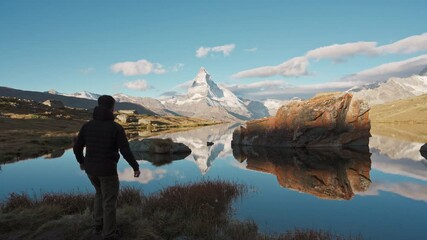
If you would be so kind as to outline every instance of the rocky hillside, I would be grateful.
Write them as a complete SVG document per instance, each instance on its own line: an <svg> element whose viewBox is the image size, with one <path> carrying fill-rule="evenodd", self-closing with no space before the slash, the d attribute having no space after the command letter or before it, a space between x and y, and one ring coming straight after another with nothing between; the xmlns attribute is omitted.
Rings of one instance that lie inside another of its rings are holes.
<svg viewBox="0 0 427 240"><path fill-rule="evenodd" d="M72 140L76 133L85 122L89 119L91 115L89 111L76 109L64 108L53 108L34 101L11 98L0 97L0 163L38 157L44 155L54 152L57 152L72 146Z"/></svg>
<svg viewBox="0 0 427 240"><path fill-rule="evenodd" d="M367 85L359 87L355 87L347 91L348 92L353 94L357 98L362 99L370 104L371 106L390 102L401 99L405 99L421 95L427 93L427 76L423 75L415 75L410 77L404 78L391 78L384 82Z"/></svg>
<svg viewBox="0 0 427 240"><path fill-rule="evenodd" d="M171 110L166 108L159 100L153 98L147 97L136 97L123 94L119 93L120 94L114 94L113 96L117 102L121 102L123 103L127 102L137 104L145 107L149 109L159 115L164 116L176 116L180 115Z"/></svg>
<svg viewBox="0 0 427 240"><path fill-rule="evenodd" d="M92 99L83 98L83 95L79 95L79 97L73 96L65 96L57 94L54 94L47 92L27 91L4 87L0 87L0 97L15 97L20 99L24 99L31 100L38 102L42 102L48 100L58 100L62 102L65 106L75 108L89 109L93 109L97 105L97 101ZM115 108L118 110L135 110L142 114L153 115L157 115L156 113L148 109L143 106L137 104L126 102L117 102Z"/></svg>
<svg viewBox="0 0 427 240"><path fill-rule="evenodd" d="M91 119L91 111L84 109L77 109L65 107L51 107L35 101L15 98L0 97L0 163L20 160L37 157L50 154L54 152L60 152L72 146L72 140L83 124ZM157 135L166 132L175 132L190 129L200 126L216 124L218 122L207 121L200 119L174 116L166 117L137 114L133 111L119 111L117 117L116 121L123 125L129 137L136 137L140 136L145 137Z"/></svg>

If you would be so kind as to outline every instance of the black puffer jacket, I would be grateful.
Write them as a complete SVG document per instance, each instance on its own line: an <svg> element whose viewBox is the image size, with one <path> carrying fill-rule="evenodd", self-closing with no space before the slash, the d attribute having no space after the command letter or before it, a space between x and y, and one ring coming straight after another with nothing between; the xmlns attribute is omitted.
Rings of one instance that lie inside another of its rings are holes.
<svg viewBox="0 0 427 240"><path fill-rule="evenodd" d="M129 147L129 144L122 126L114 121L114 116L112 112L106 109L95 107L93 114L93 120L83 125L79 133L73 149L75 155L78 162L84 165L87 174L97 176L112 176L117 175L117 163L120 156L118 152L120 149L120 152L128 163L132 166L133 170L139 170L139 166L134 157ZM86 146L86 153L83 157L83 150Z"/></svg>

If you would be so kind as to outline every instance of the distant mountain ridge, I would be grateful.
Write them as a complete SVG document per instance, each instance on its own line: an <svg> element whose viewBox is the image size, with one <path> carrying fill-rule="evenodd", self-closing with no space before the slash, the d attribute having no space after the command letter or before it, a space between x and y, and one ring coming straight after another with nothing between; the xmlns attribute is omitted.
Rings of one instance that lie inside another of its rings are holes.
<svg viewBox="0 0 427 240"><path fill-rule="evenodd" d="M128 102L136 104L141 105L160 115L165 116L171 115L172 116L176 116L180 115L178 114L173 111L168 109L158 100L153 98L147 97L136 97L127 95L120 93L118 94L114 94L113 96L117 102Z"/></svg>
<svg viewBox="0 0 427 240"><path fill-rule="evenodd" d="M117 102L118 109L134 109L143 114L170 116L182 116L202 118L211 120L228 121L238 121L262 118L269 116L274 116L280 107L292 101L297 101L302 99L296 98L288 100L268 99L261 101L240 98L227 88L214 82L206 69L202 67L197 74L188 90L186 94L158 99L147 97L130 96L125 94L119 93L113 95ZM372 106L397 100L410 98L427 93L427 66L416 75L404 78L391 78L382 82L353 87L346 91L353 94L355 98L363 99ZM44 93L39 92L18 90L5 87L1 87L0 91L0 95L14 97L25 98L37 101L43 101L49 99L54 99L63 101L66 106L81 108L93 108L96 104L96 100L101 94L84 91L73 93L61 93L52 89Z"/></svg>
<svg viewBox="0 0 427 240"><path fill-rule="evenodd" d="M53 89L51 89L45 92L46 93L57 95L61 95L71 97L87 99L93 100L97 100L101 95L101 94L92 93L87 91L83 91L74 93L73 94L61 93Z"/></svg>
<svg viewBox="0 0 427 240"><path fill-rule="evenodd" d="M52 94L48 92L42 92L21 90L5 87L0 87L0 96L11 97L16 97L22 99L26 99L41 102L48 100L57 100L61 101L64 105L68 107L79 108L93 109L97 104L96 100L66 96L56 94ZM119 102L115 105L117 110L137 110L140 114L157 115L156 113L140 105L132 103L126 102Z"/></svg>
<svg viewBox="0 0 427 240"><path fill-rule="evenodd" d="M113 95L117 102L125 103L126 102L140 105L160 115L177 115L224 121L236 121L254 119L269 116L268 110L262 102L246 99L242 99L238 97L224 86L217 85L211 78L206 69L202 67L194 79L186 95L164 98L160 100L148 97L139 97L131 96L119 93ZM69 94L60 93L54 90L49 90L50 94L55 94L79 98L96 100L101 95L85 91Z"/></svg>
<svg viewBox="0 0 427 240"><path fill-rule="evenodd" d="M390 102L401 99L405 99L421 95L427 93L427 76L423 75L415 75L405 78L398 78L394 77L387 80L383 82L377 83L356 87L352 88L346 91L352 94L357 98L363 99L371 105L371 106L385 103ZM426 69L425 68L421 73Z"/></svg>

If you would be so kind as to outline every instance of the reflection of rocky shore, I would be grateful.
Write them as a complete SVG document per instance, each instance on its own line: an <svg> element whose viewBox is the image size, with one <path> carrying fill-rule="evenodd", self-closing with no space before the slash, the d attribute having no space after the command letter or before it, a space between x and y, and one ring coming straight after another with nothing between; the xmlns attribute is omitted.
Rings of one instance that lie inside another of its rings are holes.
<svg viewBox="0 0 427 240"><path fill-rule="evenodd" d="M191 149L189 147L182 143L173 142L170 138L165 139L157 138L150 138L139 141L131 141L129 144L132 151L134 155L137 160L146 160L158 166L170 163L175 160L180 160L186 158L191 153Z"/></svg>
<svg viewBox="0 0 427 240"><path fill-rule="evenodd" d="M276 175L280 185L287 188L311 194L321 198L330 199L344 199L349 200L354 196L354 192L362 192L367 190L370 185L370 173L371 165L370 154L368 148L363 148L355 150L345 149L294 149L251 147L243 147L233 146L233 154L236 159L242 162L246 160L248 169L269 173Z"/></svg>
<svg viewBox="0 0 427 240"><path fill-rule="evenodd" d="M62 157L65 152L65 150L63 149L54 149L56 150L51 150L53 151L45 155L42 156L46 159L53 159Z"/></svg>

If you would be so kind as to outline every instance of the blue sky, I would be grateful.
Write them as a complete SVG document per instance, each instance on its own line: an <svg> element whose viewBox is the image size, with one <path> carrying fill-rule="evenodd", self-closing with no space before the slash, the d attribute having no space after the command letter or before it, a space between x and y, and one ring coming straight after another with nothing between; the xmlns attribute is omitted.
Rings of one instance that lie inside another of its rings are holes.
<svg viewBox="0 0 427 240"><path fill-rule="evenodd" d="M39 91L54 90L69 93L85 90L105 94L123 93L135 96L157 97L168 91L185 91L179 85L192 80L200 67L204 65L216 82L224 84L240 95L252 98L286 98L293 94L309 94L313 92L348 88L348 86L382 80L390 76L404 76L409 75L427 65L427 16L425 12L427 1L219 1L65 1L0 1L0 86ZM378 69L377 66L394 62L400 63ZM389 73L381 75L386 68Z"/></svg>

